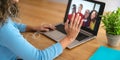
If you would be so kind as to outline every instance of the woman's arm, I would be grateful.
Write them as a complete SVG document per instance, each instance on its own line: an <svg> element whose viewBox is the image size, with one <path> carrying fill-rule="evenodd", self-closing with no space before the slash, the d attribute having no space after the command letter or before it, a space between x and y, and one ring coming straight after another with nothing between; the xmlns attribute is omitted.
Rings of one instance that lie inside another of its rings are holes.
<svg viewBox="0 0 120 60"><path fill-rule="evenodd" d="M45 24L38 26L34 26L26 25L21 23L13 22L14 27L15 27L21 32L29 32L42 31L44 32L45 31L55 30L55 26L54 26L50 24ZM9 17L9 19L10 19L10 18ZM11 22L12 22L12 21L11 20Z"/></svg>
<svg viewBox="0 0 120 60"><path fill-rule="evenodd" d="M82 23L83 22L79 23L80 22L80 18L81 18L78 14L76 18L75 17L75 15L75 13L70 21L70 24L68 24L69 20L67 20L67 22L65 24L65 29L67 33L67 36L63 39L60 41L60 43L55 44L44 50L39 50L37 49L33 46L26 40L24 38L19 32L20 31L12 26L14 25L10 24L6 25L6 27L3 27L3 30L2 28L0 33L1 41L4 45L6 47L10 50L16 55L22 58L22 59L29 60L51 60L53 59L62 53L62 50L68 46L72 41L74 41L80 30L80 28L82 24ZM75 18L75 20L73 19ZM6 37L7 35L7 39Z"/></svg>
<svg viewBox="0 0 120 60"><path fill-rule="evenodd" d="M21 23L13 22L14 27L15 27L21 32L25 32L26 30L26 25Z"/></svg>
<svg viewBox="0 0 120 60"><path fill-rule="evenodd" d="M33 26L27 25L26 28L26 32L29 32L34 31L32 32L38 31L47 32L45 31L55 30L55 26L54 26L50 24L42 24L44 25L37 26Z"/></svg>
<svg viewBox="0 0 120 60"><path fill-rule="evenodd" d="M4 25L0 31L1 35L0 33L0 41L3 45L4 46L16 55L23 59L24 60L52 60L62 53L63 49L60 43L57 43L51 46L50 47L43 50L39 50L37 49L33 46L25 39L24 38L20 33L18 29L16 28L11 24L8 24Z"/></svg>

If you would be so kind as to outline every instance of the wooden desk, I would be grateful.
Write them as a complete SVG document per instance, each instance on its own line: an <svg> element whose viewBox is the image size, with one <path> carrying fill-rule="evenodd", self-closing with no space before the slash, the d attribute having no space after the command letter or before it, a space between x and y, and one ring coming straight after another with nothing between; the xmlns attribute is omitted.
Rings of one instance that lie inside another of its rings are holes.
<svg viewBox="0 0 120 60"><path fill-rule="evenodd" d="M66 8L67 5L58 3L49 2L46 0L20 0L20 7L21 11L20 15L21 13L22 23L24 23L30 25L37 26L35 25L40 25L42 23L47 23L56 24L62 22L63 20ZM88 60L88 59L96 50L100 45L106 45L107 40L106 37L104 29L100 26L100 27L97 38L76 47L70 50L69 49L65 49L63 53L58 57L54 60ZM39 35L41 36L37 39L32 38L32 34L34 33L23 33L24 37L33 45L37 48L42 49L44 49L50 46L55 43L55 42L48 38L42 35Z"/></svg>

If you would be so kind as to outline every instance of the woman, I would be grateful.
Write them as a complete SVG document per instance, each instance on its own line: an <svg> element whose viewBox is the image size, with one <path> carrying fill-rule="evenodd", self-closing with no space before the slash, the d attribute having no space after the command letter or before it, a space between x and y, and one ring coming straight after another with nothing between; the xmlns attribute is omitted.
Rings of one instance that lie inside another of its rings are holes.
<svg viewBox="0 0 120 60"><path fill-rule="evenodd" d="M84 22L83 20L83 25L81 26L85 27L88 27L89 25L89 23L88 18L90 14L90 10L87 9L87 11L86 9L83 17Z"/></svg>
<svg viewBox="0 0 120 60"><path fill-rule="evenodd" d="M89 26L90 29L93 30L94 30L95 25L96 21L96 20L98 13L96 10L92 10L88 19L90 21Z"/></svg>
<svg viewBox="0 0 120 60"><path fill-rule="evenodd" d="M53 29L56 27L52 26L49 26L49 24L44 26L40 26L34 27L23 24L18 23L14 22L13 22L11 18L14 18L18 16L18 13L19 11L17 7L17 2L18 4L19 0L0 0L0 59L3 60L17 60L17 57L19 57L24 60L52 60L61 54L63 50L64 49L73 41L74 41L76 37L80 31L80 28L82 24L82 20L80 24L80 19L81 19L79 15L79 13L76 18L75 18L75 14L74 13L70 22L70 24L68 24L69 20L68 19L66 23L65 24L65 29L67 33L66 37L64 38L59 42L53 45L48 48L47 48L44 50L40 50L31 45L28 41L24 39L24 38L20 33L20 32L33 31L49 31L49 29L55 30ZM75 19L74 21L74 17Z"/></svg>

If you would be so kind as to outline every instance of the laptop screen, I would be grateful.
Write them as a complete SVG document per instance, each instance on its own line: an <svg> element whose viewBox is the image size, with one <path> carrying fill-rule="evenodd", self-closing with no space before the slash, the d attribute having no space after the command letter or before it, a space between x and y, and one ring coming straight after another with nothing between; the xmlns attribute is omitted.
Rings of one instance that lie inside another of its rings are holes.
<svg viewBox="0 0 120 60"><path fill-rule="evenodd" d="M99 27L101 19L101 17L99 17L103 14L104 6L105 8L105 3L96 1L84 0L69 0L68 7L67 8L67 12L66 13L64 23L67 19L71 20L73 13L78 14L81 16L81 20L83 20L83 22L82 29L91 33L95 35L97 35L97 34Z"/></svg>

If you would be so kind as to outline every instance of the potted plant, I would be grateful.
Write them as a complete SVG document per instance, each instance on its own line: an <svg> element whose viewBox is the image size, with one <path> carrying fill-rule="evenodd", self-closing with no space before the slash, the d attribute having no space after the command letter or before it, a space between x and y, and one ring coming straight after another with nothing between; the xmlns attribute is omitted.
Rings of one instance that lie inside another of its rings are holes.
<svg viewBox="0 0 120 60"><path fill-rule="evenodd" d="M110 12L105 14L105 15L102 16L102 21L104 24L106 30L106 34L108 41L108 45L113 46L111 47L115 47L119 46L120 42L120 8L117 9L117 10L110 13Z"/></svg>

